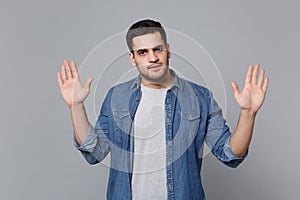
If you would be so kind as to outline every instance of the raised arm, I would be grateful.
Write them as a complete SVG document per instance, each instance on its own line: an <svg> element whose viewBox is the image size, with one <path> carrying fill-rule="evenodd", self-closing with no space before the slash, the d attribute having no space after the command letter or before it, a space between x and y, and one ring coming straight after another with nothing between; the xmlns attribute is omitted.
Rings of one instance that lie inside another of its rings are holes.
<svg viewBox="0 0 300 200"><path fill-rule="evenodd" d="M58 72L57 75L58 82L62 96L68 107L70 111L75 135L77 141L80 146L87 136L89 124L88 120L84 106L84 101L89 94L90 90L91 83L94 78L91 77L87 80L85 86L82 86L79 77L75 62L73 61L70 62L70 66L66 59L62 65L61 72Z"/></svg>
<svg viewBox="0 0 300 200"><path fill-rule="evenodd" d="M238 86L235 82L231 82L234 94L234 97L240 108L240 114L236 128L231 138L230 143L233 153L241 157L245 155L250 144L252 136L254 123L256 115L258 111L262 105L264 101L268 85L269 79L268 77L264 78L264 69L261 70L259 74L259 64L254 65L254 69L252 65L249 66L245 81L243 90L240 92Z"/></svg>

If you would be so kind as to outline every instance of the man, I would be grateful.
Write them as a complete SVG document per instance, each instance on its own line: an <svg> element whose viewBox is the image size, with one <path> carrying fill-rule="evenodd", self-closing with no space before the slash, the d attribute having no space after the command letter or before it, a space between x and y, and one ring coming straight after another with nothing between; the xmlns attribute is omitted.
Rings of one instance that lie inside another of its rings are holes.
<svg viewBox="0 0 300 200"><path fill-rule="evenodd" d="M70 110L72 119L75 138L75 145L91 165L101 162L110 151L111 161L109 181L107 191L107 199L125 200L130 199L177 199L184 200L197 199L201 200L205 198L201 182L200 172L202 164L203 143L205 141L215 156L222 162L231 167L237 167L245 158L251 140L255 117L265 98L269 79L264 77L264 70L259 71L259 65L249 66L243 90L239 91L237 84L232 82L234 97L240 108L240 116L235 130L232 135L223 118L221 110L213 98L211 92L205 88L178 77L174 71L169 68L169 60L171 52L164 29L159 22L151 20L142 20L132 25L129 29L126 36L128 46L130 51L129 55L131 63L139 72L139 77L111 88L104 100L98 120L95 127L90 126L83 103L89 93L92 77L87 80L85 86L81 84L74 61L64 61L61 72L57 74L58 81L62 95Z"/></svg>

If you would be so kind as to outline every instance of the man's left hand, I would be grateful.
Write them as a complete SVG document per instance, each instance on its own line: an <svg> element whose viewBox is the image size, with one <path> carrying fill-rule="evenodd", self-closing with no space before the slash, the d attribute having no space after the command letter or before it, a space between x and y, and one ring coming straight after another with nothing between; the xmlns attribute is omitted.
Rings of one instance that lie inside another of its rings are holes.
<svg viewBox="0 0 300 200"><path fill-rule="evenodd" d="M236 82L231 82L234 94L234 97L241 109L247 111L252 114L256 114L262 105L264 101L266 93L268 87L269 79L268 77L264 77L264 69L261 69L259 73L259 64L254 65L256 66L249 65L248 71L245 80L244 87L242 91L239 91L239 88Z"/></svg>

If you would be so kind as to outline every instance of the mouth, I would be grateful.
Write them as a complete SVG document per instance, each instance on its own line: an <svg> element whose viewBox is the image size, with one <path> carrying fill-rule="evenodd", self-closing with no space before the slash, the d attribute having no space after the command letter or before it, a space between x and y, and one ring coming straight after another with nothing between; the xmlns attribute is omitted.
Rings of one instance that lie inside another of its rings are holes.
<svg viewBox="0 0 300 200"><path fill-rule="evenodd" d="M163 65L159 64L155 64L147 67L148 70L153 69L158 69Z"/></svg>

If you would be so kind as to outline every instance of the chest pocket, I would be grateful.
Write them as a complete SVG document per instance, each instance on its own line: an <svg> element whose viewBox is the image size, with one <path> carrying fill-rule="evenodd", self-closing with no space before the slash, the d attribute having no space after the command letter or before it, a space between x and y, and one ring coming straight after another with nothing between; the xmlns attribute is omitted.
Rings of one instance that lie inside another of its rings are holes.
<svg viewBox="0 0 300 200"><path fill-rule="evenodd" d="M201 117L199 112L181 112L180 115L179 125L178 129L175 134L172 143L173 141L173 159L177 159L181 157L180 156L184 154L189 147L195 147L195 139L197 135L199 129L201 118Z"/></svg>
<svg viewBox="0 0 300 200"><path fill-rule="evenodd" d="M180 112L181 118L179 128L179 130L185 130L189 133L196 133L198 131L199 125L201 118L200 113L196 112L182 112L181 114ZM184 135L186 135L185 133Z"/></svg>
<svg viewBox="0 0 300 200"><path fill-rule="evenodd" d="M113 142L117 144L119 147L123 147L123 148L127 145L122 143L126 142L130 133L130 129L132 121L131 119L129 110L113 110L114 123L114 127Z"/></svg>
<svg viewBox="0 0 300 200"><path fill-rule="evenodd" d="M193 121L199 119L200 119L200 113L196 112L182 112L181 114L182 118L187 120L189 121Z"/></svg>

